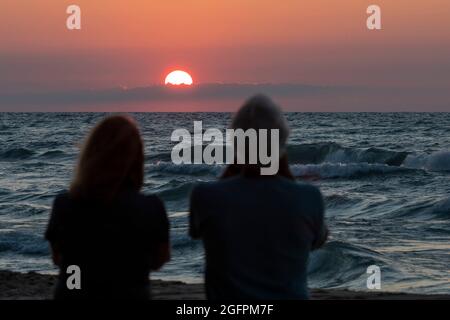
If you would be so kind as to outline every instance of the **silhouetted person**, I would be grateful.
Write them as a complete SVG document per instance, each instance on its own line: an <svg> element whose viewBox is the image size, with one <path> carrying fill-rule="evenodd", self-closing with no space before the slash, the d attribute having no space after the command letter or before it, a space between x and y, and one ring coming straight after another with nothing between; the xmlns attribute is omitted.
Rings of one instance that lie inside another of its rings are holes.
<svg viewBox="0 0 450 320"><path fill-rule="evenodd" d="M280 159L280 167L277 175L267 176L260 175L261 164L236 164L228 166L220 181L200 184L194 188L191 195L190 230L191 237L203 239L206 256L205 284L208 299L308 299L307 280L307 262L310 251L323 245L326 240L328 232L324 222L324 206L322 196L318 188L313 186L296 182L290 172L285 149L289 131L286 121L281 111L270 99L263 96L256 96L249 100L235 115L232 125L232 129L279 129Z"/></svg>
<svg viewBox="0 0 450 320"><path fill-rule="evenodd" d="M169 224L164 206L160 199L155 196L146 196L140 193L144 175L144 162L143 145L138 128L131 118L124 116L112 116L100 122L92 131L84 145L70 190L57 196L54 202L48 227L45 235L51 246L54 263L60 267L59 278L55 294L55 299L72 299L76 298L103 299L107 298L142 299L150 298L149 272L158 269L170 259L169 238ZM72 265L80 266L81 272L81 290L74 289L69 290L66 284L68 276L67 268Z"/></svg>

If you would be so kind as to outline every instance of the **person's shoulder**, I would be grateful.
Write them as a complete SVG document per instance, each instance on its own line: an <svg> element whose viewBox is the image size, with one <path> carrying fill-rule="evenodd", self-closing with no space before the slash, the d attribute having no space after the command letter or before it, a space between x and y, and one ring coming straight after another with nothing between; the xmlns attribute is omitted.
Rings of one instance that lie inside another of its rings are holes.
<svg viewBox="0 0 450 320"><path fill-rule="evenodd" d="M296 190L297 189L295 199L301 199L300 204L304 211L305 212L309 212L313 215L318 217L323 216L324 208L324 202L322 194L319 188L311 184L306 183L302 182L297 182Z"/></svg>
<svg viewBox="0 0 450 320"><path fill-rule="evenodd" d="M152 224L156 221L162 221L167 219L167 215L164 203L157 195L152 194L148 194L138 193L136 195L136 199L135 206L137 206L137 212L140 212L140 216L143 220L141 221Z"/></svg>
<svg viewBox="0 0 450 320"><path fill-rule="evenodd" d="M67 190L64 190L57 194L54 199L54 206L65 206L71 203L72 201L70 194Z"/></svg>
<svg viewBox="0 0 450 320"><path fill-rule="evenodd" d="M160 208L164 206L163 202L160 198L160 197L154 194L148 194L138 193L136 194L137 202L145 207Z"/></svg>
<svg viewBox="0 0 450 320"><path fill-rule="evenodd" d="M295 193L302 196L303 198L307 198L311 200L314 200L321 201L322 197L322 196L321 192L319 188L309 183L304 182L300 182L295 180L285 179L284 177L283 182L287 188L289 188Z"/></svg>
<svg viewBox="0 0 450 320"><path fill-rule="evenodd" d="M321 195L321 192L319 188L311 184L303 182L297 182L295 183L297 190L298 190L309 194L318 196Z"/></svg>

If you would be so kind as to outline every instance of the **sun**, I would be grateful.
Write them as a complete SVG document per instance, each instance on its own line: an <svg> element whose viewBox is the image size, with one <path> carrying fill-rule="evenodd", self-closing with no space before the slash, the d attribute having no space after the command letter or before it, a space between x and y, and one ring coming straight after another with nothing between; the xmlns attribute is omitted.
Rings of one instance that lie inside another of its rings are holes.
<svg viewBox="0 0 450 320"><path fill-rule="evenodd" d="M168 85L187 85L189 86L193 84L193 80L189 73L186 72L181 70L176 70L171 72L166 76L165 80L165 84Z"/></svg>

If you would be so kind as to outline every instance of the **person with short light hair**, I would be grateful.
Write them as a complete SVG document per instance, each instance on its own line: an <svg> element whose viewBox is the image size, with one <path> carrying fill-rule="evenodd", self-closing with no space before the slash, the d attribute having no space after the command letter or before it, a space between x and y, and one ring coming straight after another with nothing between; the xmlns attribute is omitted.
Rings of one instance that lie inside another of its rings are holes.
<svg viewBox="0 0 450 320"><path fill-rule="evenodd" d="M279 169L276 175L261 175L261 163L252 164L246 163L229 165L219 181L199 184L192 190L190 202L190 237L203 240L206 256L205 279L206 292L208 299L216 300L231 299L247 300L260 299L308 299L307 278L307 263L310 252L324 244L327 238L328 231L324 221L324 203L320 190L312 185L296 182L289 168L286 150L286 146L289 133L287 122L280 108L269 98L261 95L250 98L233 118L232 129L277 129L279 133Z"/></svg>

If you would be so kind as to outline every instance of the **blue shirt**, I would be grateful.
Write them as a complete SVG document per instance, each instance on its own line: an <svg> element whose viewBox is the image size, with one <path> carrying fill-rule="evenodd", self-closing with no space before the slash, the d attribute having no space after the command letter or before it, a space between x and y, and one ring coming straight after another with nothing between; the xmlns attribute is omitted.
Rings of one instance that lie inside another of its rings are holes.
<svg viewBox="0 0 450 320"><path fill-rule="evenodd" d="M313 247L325 237L326 229L324 222L324 206L321 193L316 187L300 183L278 176L247 178L242 175L215 182L201 184L194 188L191 195L190 234L193 238L201 238L204 244L206 259L205 284L208 299L308 299L307 280L307 265L309 254Z"/></svg>

